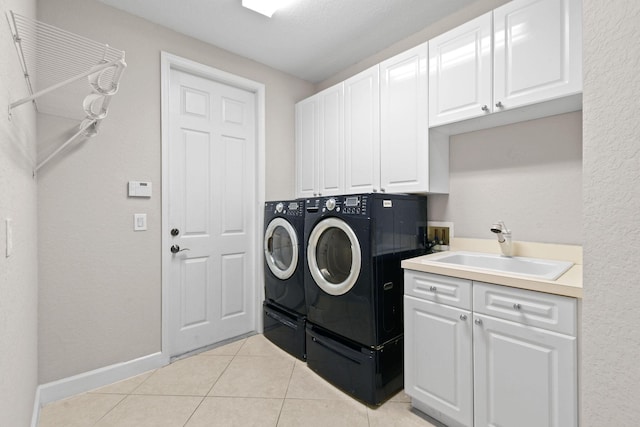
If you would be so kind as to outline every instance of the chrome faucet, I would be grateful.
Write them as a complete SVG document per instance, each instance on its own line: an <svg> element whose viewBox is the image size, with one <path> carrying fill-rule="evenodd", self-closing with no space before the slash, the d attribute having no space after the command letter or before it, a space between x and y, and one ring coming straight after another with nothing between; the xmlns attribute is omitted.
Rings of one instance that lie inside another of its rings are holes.
<svg viewBox="0 0 640 427"><path fill-rule="evenodd" d="M503 221L499 221L491 226L491 232L496 233L501 250L503 255L508 257L512 256L513 250L511 238L511 231L508 229Z"/></svg>

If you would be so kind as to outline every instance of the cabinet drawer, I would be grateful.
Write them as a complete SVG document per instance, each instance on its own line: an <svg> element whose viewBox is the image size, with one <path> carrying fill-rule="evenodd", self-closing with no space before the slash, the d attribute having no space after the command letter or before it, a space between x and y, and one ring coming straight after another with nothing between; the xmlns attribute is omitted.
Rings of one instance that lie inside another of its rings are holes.
<svg viewBox="0 0 640 427"><path fill-rule="evenodd" d="M404 282L405 294L419 298L443 304L468 310L471 310L472 304L472 300L471 281L434 274L405 270Z"/></svg>
<svg viewBox="0 0 640 427"><path fill-rule="evenodd" d="M473 283L473 311L491 316L553 331L574 336L577 334L577 301L573 298L520 289L478 282Z"/></svg>

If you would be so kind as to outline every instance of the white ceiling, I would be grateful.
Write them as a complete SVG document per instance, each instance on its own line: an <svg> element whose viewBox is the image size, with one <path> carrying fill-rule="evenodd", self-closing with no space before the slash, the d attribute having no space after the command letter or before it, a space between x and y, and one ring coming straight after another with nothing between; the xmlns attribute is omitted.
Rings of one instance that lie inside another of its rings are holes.
<svg viewBox="0 0 640 427"><path fill-rule="evenodd" d="M179 32L204 41L313 83L317 83L428 26L476 0L295 0L269 18L242 7L241 0L99 0L104 3Z"/></svg>

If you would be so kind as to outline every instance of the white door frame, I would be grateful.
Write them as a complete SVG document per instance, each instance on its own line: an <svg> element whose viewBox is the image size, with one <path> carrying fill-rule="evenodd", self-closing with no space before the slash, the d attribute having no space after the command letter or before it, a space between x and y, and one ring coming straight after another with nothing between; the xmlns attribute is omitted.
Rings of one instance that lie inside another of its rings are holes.
<svg viewBox="0 0 640 427"><path fill-rule="evenodd" d="M168 311L168 304L170 269L170 240L168 218L169 187L168 182L168 159L170 134L169 129L169 113L170 79L171 70L175 69L254 93L256 104L256 193L258 198L255 218L254 255L254 266L262 266L262 233L264 218L265 186L265 87L263 83L257 82L187 59L162 51L161 56L161 101L162 123L161 137L162 141L162 209L161 251L162 271L162 335L161 350L164 358L170 358L168 342L169 338ZM262 311L264 273L262 268L255 268L255 330L261 333L263 328Z"/></svg>

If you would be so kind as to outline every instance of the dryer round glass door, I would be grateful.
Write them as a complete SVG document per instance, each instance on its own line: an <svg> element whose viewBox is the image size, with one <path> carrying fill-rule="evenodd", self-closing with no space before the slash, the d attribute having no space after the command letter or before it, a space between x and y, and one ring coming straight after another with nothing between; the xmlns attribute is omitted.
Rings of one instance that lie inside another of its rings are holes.
<svg viewBox="0 0 640 427"><path fill-rule="evenodd" d="M354 231L347 223L340 219L331 217L321 221L311 230L307 250L307 256L310 272L316 283L322 290L331 295L342 295L349 291L354 285L359 277L361 265L361 255L360 244Z"/></svg>
<svg viewBox="0 0 640 427"><path fill-rule="evenodd" d="M271 272L279 279L285 280L292 276L296 269L298 264L298 239L294 228L289 222L282 218L274 218L268 225L265 231L264 244L264 250L266 262Z"/></svg>

